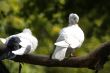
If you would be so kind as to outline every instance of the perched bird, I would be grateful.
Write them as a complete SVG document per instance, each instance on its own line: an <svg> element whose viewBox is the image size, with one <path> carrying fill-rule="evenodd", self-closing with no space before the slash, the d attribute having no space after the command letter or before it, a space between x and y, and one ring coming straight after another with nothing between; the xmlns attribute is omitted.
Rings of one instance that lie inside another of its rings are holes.
<svg viewBox="0 0 110 73"><path fill-rule="evenodd" d="M0 38L0 39L6 46L6 48L4 52L0 57L0 60L8 59L12 59L16 57L16 55L22 55L33 52L33 50L34 52L37 47L38 43L37 37L36 39L32 34L31 30L29 29L24 29L21 33L13 35L10 36L5 39L4 38ZM19 73L21 73L21 70L22 66L20 62L19 63Z"/></svg>
<svg viewBox="0 0 110 73"><path fill-rule="evenodd" d="M33 50L34 52L38 44L38 42L37 38L35 38L32 34L31 30L29 29L24 29L22 32L17 34L13 35L10 36L5 39L1 38L0 39L6 46L6 49L3 55L0 56L0 60L7 59L12 59L17 55L22 55L33 52Z"/></svg>
<svg viewBox="0 0 110 73"><path fill-rule="evenodd" d="M58 38L55 44L56 46L56 47L52 55L52 59L56 59L60 61L64 59L67 51L67 49L70 50L67 48L69 48L73 49L69 51L69 54L70 54L74 51L71 51L76 49L74 48L77 48L81 46L84 40L84 34L80 27L79 27L77 23L78 23L79 19L78 15L73 13L72 12L69 16L69 25L61 30Z"/></svg>

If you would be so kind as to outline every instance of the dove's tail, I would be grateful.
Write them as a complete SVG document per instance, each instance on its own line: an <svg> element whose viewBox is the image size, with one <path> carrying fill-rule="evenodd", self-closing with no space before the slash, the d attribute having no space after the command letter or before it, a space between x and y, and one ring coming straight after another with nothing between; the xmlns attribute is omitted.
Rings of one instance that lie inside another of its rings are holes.
<svg viewBox="0 0 110 73"><path fill-rule="evenodd" d="M54 53L52 55L52 59L56 59L60 61L64 59L66 54L67 48L68 47L64 47L56 46Z"/></svg>
<svg viewBox="0 0 110 73"><path fill-rule="evenodd" d="M4 38L0 38L0 40L4 45L6 41L6 39Z"/></svg>

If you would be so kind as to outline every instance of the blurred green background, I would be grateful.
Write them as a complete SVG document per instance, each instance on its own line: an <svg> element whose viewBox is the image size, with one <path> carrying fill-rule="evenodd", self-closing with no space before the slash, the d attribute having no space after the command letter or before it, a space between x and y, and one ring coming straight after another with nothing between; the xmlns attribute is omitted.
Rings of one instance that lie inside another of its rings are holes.
<svg viewBox="0 0 110 73"><path fill-rule="evenodd" d="M80 18L78 25L81 27L85 34L85 40L83 44L80 49L77 49L76 54L78 56L82 56L86 55L90 52L92 51L102 43L110 40L110 0L66 0L0 0L0 37L6 37L20 32L25 28L30 28L35 36L37 37L39 41L39 45L37 49L34 53L35 54L39 54L48 55L52 52L54 45L53 45L57 38L59 33L60 29L68 25L68 15L73 12L78 14ZM22 73L93 73L95 72L91 70L86 68L74 68L52 67L54 68L41 66L36 65L24 64L23 66ZM4 61L10 72L11 73L18 73L18 66L19 64L15 62L7 60ZM104 69L99 72L100 73L109 73L110 71L110 61L104 65Z"/></svg>

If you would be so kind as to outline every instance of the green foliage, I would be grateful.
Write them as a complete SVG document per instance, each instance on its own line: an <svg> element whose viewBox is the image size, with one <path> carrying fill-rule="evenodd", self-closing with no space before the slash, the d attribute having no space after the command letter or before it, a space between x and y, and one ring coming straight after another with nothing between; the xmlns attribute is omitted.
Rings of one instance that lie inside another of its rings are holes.
<svg viewBox="0 0 110 73"><path fill-rule="evenodd" d="M39 45L37 51L36 49L35 54L43 54L50 55L54 47L54 43L56 40L58 36L60 29L68 25L68 17L69 13L73 12L78 14L80 18L79 23L79 25L83 30L85 34L85 40L81 48L77 49L76 53L78 56L82 56L86 55L90 52L94 50L100 43L104 42L109 41L110 37L110 25L109 21L110 17L110 7L109 0L104 1L102 0L42 0L0 0L0 37L6 37L10 35L18 33L22 31L22 29L26 28L30 28L35 36L37 37L39 41ZM23 67L23 73L73 73L71 72L78 73L93 73L93 71L84 68L80 69L74 68L51 68L39 66L24 64ZM13 62L9 61L7 61L5 62L11 73L16 73L17 70L18 72L18 63ZM108 62L105 66L101 73L109 73L110 63Z"/></svg>

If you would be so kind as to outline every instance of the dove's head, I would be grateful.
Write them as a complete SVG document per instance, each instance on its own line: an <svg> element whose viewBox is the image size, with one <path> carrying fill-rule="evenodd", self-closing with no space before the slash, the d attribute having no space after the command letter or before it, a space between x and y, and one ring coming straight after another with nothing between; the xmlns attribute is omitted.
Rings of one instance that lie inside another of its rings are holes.
<svg viewBox="0 0 110 73"><path fill-rule="evenodd" d="M32 34L31 30L27 28L26 27L23 31L23 33L27 33Z"/></svg>
<svg viewBox="0 0 110 73"><path fill-rule="evenodd" d="M79 16L77 14L71 13L69 16L69 25L73 25L78 23L79 19Z"/></svg>

